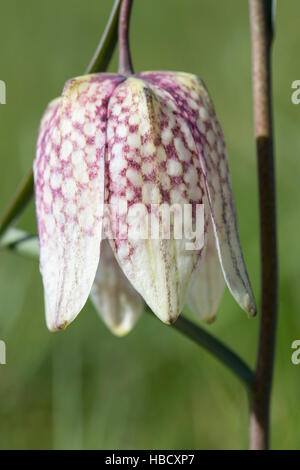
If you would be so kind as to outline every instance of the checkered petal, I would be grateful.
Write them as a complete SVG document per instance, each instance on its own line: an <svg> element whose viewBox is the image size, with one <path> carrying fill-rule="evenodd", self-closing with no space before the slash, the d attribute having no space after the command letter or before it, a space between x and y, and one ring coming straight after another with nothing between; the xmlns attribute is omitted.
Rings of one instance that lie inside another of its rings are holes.
<svg viewBox="0 0 300 470"><path fill-rule="evenodd" d="M212 101L203 83L197 76L179 72L146 72L137 75L151 85L154 93L158 90L164 90L163 97L165 102L176 103L180 115L185 121L191 131L201 167L205 178L205 187L208 198L210 211L221 265L226 282L232 294L241 307L251 315L255 315L256 307L240 244L235 207L231 185L224 137L214 109Z"/></svg>
<svg viewBox="0 0 300 470"><path fill-rule="evenodd" d="M51 330L63 329L75 318L84 305L90 292L95 276L99 260L103 213L104 193L104 162L106 139L106 122L108 101L115 88L124 78L102 74L80 77L71 80L65 85L62 96L49 105L42 119L38 137L36 158L34 164L36 207L40 248L40 269L43 277L47 325Z"/></svg>
<svg viewBox="0 0 300 470"><path fill-rule="evenodd" d="M93 286L91 292L91 299L97 311L104 322L111 332L118 336L123 336L130 332L135 325L143 310L144 303L141 297L131 285L119 266L116 260L112 250L107 240L103 240L101 247L101 257Z"/></svg>
<svg viewBox="0 0 300 470"><path fill-rule="evenodd" d="M187 304L193 313L205 322L210 323L215 319L217 311L223 295L224 294L225 282L219 259L211 221L208 226L204 241L204 248L199 266L190 285L187 297Z"/></svg>
<svg viewBox="0 0 300 470"><path fill-rule="evenodd" d="M189 144L193 140L189 129L174 103L166 102L142 80L131 77L116 89L109 103L107 136L108 140L108 173L107 192L112 214L114 238L111 242L117 259L123 271L136 289L159 318L166 323L174 322L183 308L190 279L199 262L202 244L195 250L188 249L186 244L189 240L188 234L184 232L180 217L185 203L193 209L190 221L195 222L196 206L201 204L204 190L204 179L196 151L191 148ZM158 209L167 211L172 207L173 213L169 238L162 228L162 236L155 238L155 233L150 233L149 215L151 211L151 230L157 221L165 220ZM182 229L182 237L176 236L178 227Z"/></svg>

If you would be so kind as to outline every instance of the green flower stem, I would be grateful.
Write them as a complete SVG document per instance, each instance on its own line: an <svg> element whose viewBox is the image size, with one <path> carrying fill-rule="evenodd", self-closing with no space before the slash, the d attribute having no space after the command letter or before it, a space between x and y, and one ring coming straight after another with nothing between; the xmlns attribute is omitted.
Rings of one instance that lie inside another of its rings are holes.
<svg viewBox="0 0 300 470"><path fill-rule="evenodd" d="M33 173L32 168L26 176L24 180L17 191L13 199L8 207L5 212L0 221L0 239L7 229L23 211L30 200L33 194Z"/></svg>
<svg viewBox="0 0 300 470"><path fill-rule="evenodd" d="M108 66L114 51L118 37L118 21L122 0L116 0L115 2L106 27L97 49L88 68L86 73L93 73L105 71ZM0 220L0 239L8 228L20 215L32 198L34 190L33 181L33 171L31 168L26 177L10 203L3 216Z"/></svg>
<svg viewBox="0 0 300 470"><path fill-rule="evenodd" d="M264 450L269 448L269 429L272 380L273 375L278 303L277 244L276 205L273 135L271 86L271 49L274 25L271 13L273 13L274 3L270 0L249 0L252 47L253 93L255 134L256 139L258 172L260 221L261 277L261 308L259 341L255 374L252 397L250 405L250 447L254 450Z"/></svg>
<svg viewBox="0 0 300 470"><path fill-rule="evenodd" d="M234 375L244 384L249 393L251 391L254 378L254 374L246 363L235 353L228 347L215 337L199 326L186 318L182 315L180 315L176 322L171 326L187 337L212 354L217 359L231 370ZM156 318L151 309L147 307L146 311ZM188 311L187 306L183 311Z"/></svg>
<svg viewBox="0 0 300 470"><path fill-rule="evenodd" d="M113 7L104 32L101 39L98 47L88 67L86 72L87 74L92 73L102 72L106 70L109 64L113 54L116 45L118 40L118 22L121 4L123 0L116 0Z"/></svg>
<svg viewBox="0 0 300 470"><path fill-rule="evenodd" d="M226 366L239 378L249 391L251 390L254 378L254 374L246 363L235 353L228 347L215 337L202 328L181 315L174 324L174 328L176 329L205 349L216 357L221 362Z"/></svg>

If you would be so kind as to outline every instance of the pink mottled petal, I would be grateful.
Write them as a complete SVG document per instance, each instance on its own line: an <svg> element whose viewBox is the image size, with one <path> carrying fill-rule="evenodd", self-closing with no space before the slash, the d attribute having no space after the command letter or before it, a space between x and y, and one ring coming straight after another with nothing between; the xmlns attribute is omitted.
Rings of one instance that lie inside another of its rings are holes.
<svg viewBox="0 0 300 470"><path fill-rule="evenodd" d="M193 280L190 285L187 298L187 304L195 315L196 314L201 320L210 323L214 320L224 292L225 284L224 278L219 259L218 253L216 248L216 244L211 221L208 225L207 233L205 233L205 244L198 270L195 274Z"/></svg>
<svg viewBox="0 0 300 470"><path fill-rule="evenodd" d="M204 190L204 183L197 153L190 148L186 139L191 140L191 134L183 119L176 114L176 107L163 101L141 80L131 77L116 89L109 104L107 133L108 139L108 172L109 176L107 189L111 206L120 208L116 218L118 223L125 226L128 231L125 237L119 227L114 227L116 238L111 242L120 266L133 285L158 317L166 323L173 323L180 313L185 302L188 285L200 258L200 250L186 251L186 238L174 239L174 223L170 235L170 239L165 239L150 237L143 239L136 237L132 234L132 229L137 220L146 229L146 222L151 206L164 204L168 207L176 203L180 210L184 203L193 205L194 210L197 204L201 204ZM175 213L174 222L180 220Z"/></svg>
<svg viewBox="0 0 300 470"><path fill-rule="evenodd" d="M224 138L220 125L216 116L213 104L206 88L201 80L193 75L178 72L146 72L138 75L154 86L163 88L169 96L169 99L177 103L181 116L185 118L192 132L200 162L205 178L205 183L220 260L226 282L231 292L241 307L251 315L255 315L256 307L240 244L235 207L230 180L228 164Z"/></svg>
<svg viewBox="0 0 300 470"><path fill-rule="evenodd" d="M143 311L144 303L141 297L131 285L119 266L116 260L108 241L103 239L101 249L101 257L93 286L91 292L91 299L97 311L109 329L117 336L123 336L130 332L135 325L140 316Z"/></svg>
<svg viewBox="0 0 300 470"><path fill-rule="evenodd" d="M40 248L40 269L43 277L47 325L50 330L64 329L77 315L87 300L96 272L99 261L104 199L104 159L106 139L106 118L108 101L114 89L122 79L115 76L101 75L91 75L70 80L65 86L62 97L50 104L41 122L37 146L37 153L34 165L36 203Z"/></svg>

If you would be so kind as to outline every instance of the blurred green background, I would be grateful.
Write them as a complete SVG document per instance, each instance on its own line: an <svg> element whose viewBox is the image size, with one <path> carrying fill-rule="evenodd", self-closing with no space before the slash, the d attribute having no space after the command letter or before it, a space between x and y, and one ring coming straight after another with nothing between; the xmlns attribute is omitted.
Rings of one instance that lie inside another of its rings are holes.
<svg viewBox="0 0 300 470"><path fill-rule="evenodd" d="M145 315L127 338L117 339L110 334L89 303L66 332L51 334L45 326L42 284L37 262L19 257L11 252L0 252L0 338L7 343L7 365L0 366L0 449L73 449L137 449L232 449L247 448L247 396L242 386L234 376L207 353L174 330ZM237 0L138 0L134 5L131 34L132 53L136 71L170 69L196 73L204 79L212 95L227 141L242 243L252 284L259 304L259 259L257 183L252 111L248 2ZM60 94L65 81L84 72L100 38L112 5L112 0L49 0L41 2L36 0L1 2L0 33L0 78L7 83L7 104L0 106L0 210L3 211L24 174L32 164L39 120L48 101ZM274 92L274 111L276 138L280 267L280 309L272 413L272 447L278 449L300 448L300 367L291 363L291 342L300 338L299 252L298 248L300 191L299 129L300 107L291 103L291 82L300 78L298 59L300 42L299 29L300 4L298 0L278 1L276 23L276 39L273 52ZM227 291L220 307L218 321L207 328L228 344L252 365L255 361L259 318L248 320ZM36 232L33 202L17 225ZM116 71L116 57L109 70Z"/></svg>

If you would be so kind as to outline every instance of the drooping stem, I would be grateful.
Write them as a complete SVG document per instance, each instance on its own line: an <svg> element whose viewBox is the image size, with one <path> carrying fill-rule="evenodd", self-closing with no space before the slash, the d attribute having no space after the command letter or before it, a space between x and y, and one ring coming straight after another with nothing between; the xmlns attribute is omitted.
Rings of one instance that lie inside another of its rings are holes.
<svg viewBox="0 0 300 470"><path fill-rule="evenodd" d="M260 223L261 251L261 289L262 297L259 344L252 397L250 405L250 449L269 449L269 428L270 408L277 316L277 257L276 222L276 208L274 162L272 114L271 93L271 56L272 30L270 18L270 0L250 0L250 17L252 41L253 87L255 133L257 150L259 189Z"/></svg>
<svg viewBox="0 0 300 470"><path fill-rule="evenodd" d="M174 324L173 327L205 349L213 355L239 378L249 391L251 392L254 377L253 373L247 364L234 352L227 346L215 337L202 328L181 315Z"/></svg>
<svg viewBox="0 0 300 470"><path fill-rule="evenodd" d="M23 211L30 200L33 194L33 173L32 168L25 177L8 207L4 213L0 220L0 239L6 230L13 222Z"/></svg>
<svg viewBox="0 0 300 470"><path fill-rule="evenodd" d="M119 20L119 29L118 33L119 43L119 73L126 76L130 76L133 72L133 67L131 57L129 41L129 27L130 17L133 0L123 0L120 13Z"/></svg>
<svg viewBox="0 0 300 470"><path fill-rule="evenodd" d="M171 328L174 328L194 342L200 347L205 349L210 353L231 371L244 385L249 393L251 393L254 378L254 374L249 367L236 353L214 336L202 328L186 318L181 314ZM146 312L150 314L155 318L155 316L149 307L146 307ZM183 312L188 311L186 306Z"/></svg>

